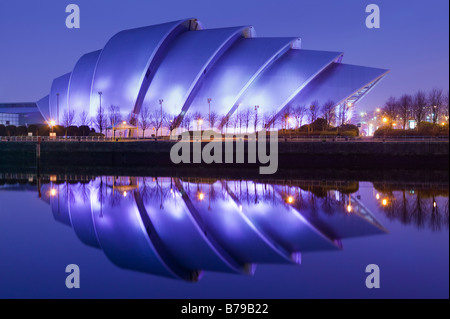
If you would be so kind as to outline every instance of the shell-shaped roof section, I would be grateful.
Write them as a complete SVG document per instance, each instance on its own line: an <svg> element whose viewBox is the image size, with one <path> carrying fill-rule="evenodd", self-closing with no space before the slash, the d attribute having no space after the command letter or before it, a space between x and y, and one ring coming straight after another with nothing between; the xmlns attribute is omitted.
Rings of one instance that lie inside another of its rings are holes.
<svg viewBox="0 0 450 319"><path fill-rule="evenodd" d="M50 119L49 100L49 94L38 101L36 103L38 109L44 118L44 119L47 123Z"/></svg>
<svg viewBox="0 0 450 319"><path fill-rule="evenodd" d="M90 102L91 89L92 85L92 81L99 56L100 56L101 50L91 52L84 55L79 59L74 68L71 75L69 86L68 106L70 110L74 110L77 116L84 111L88 113Z"/></svg>
<svg viewBox="0 0 450 319"><path fill-rule="evenodd" d="M286 53L276 61L255 81L252 84L245 93L241 100L238 102L240 110L247 108L254 108L255 105L259 106L258 112L266 113L275 112L281 109L289 98L298 92L325 68L333 62L339 59L343 53L326 51L302 50L291 50Z"/></svg>
<svg viewBox="0 0 450 319"><path fill-rule="evenodd" d="M150 76L158 61L158 56L172 40L176 36L184 31L195 30L201 26L193 19L188 19L145 27L127 30L118 33L109 40L100 54L94 76L91 94L90 113L92 117L101 103L97 92L102 92L102 106L108 107L111 105L119 106L123 114L127 114L135 109L136 102L146 79L152 78Z"/></svg>
<svg viewBox="0 0 450 319"><path fill-rule="evenodd" d="M163 100L165 111L171 114L179 114L192 93L204 74L206 74L217 59L238 39L245 36L246 31L250 27L230 27L232 28L209 29L205 30L185 32L177 37L172 43L158 69L151 83L144 101L145 106L153 107L158 106L159 100Z"/></svg>
<svg viewBox="0 0 450 319"><path fill-rule="evenodd" d="M197 112L203 112L207 103L207 98L212 98L211 110L220 113L226 113L236 102L239 97L257 76L275 60L284 53L291 48L292 43L298 40L291 38L244 38L238 40L216 63L212 68L205 76L188 111L190 113Z"/></svg>
<svg viewBox="0 0 450 319"><path fill-rule="evenodd" d="M318 101L320 106L331 100L337 105L363 88L373 82L378 80L386 75L390 71L383 69L375 68L353 65L337 63L333 63L300 92L289 104L293 106L304 105L309 105L314 101Z"/></svg>
<svg viewBox="0 0 450 319"><path fill-rule="evenodd" d="M54 80L51 87L51 92L49 97L49 101L50 119L55 121L57 125L63 124L64 113L68 108L68 92L69 84L71 73L67 73L55 79Z"/></svg>

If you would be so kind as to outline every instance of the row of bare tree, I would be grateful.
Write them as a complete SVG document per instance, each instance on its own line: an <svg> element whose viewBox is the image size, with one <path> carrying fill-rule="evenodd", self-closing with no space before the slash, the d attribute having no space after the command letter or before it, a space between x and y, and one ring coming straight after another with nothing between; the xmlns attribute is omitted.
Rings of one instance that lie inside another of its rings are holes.
<svg viewBox="0 0 450 319"><path fill-rule="evenodd" d="M83 111L77 116L74 110L64 112L62 124L66 127L76 124L94 127L101 133L106 132L110 127L114 127L123 121L140 128L143 137L146 131L152 129L156 137L163 128L171 129L175 126L190 130L199 130L203 128L217 128L226 131L230 128L236 131L244 131L255 130L259 127L276 129L276 127L287 128L299 128L303 125L312 123L319 118L326 119L327 126L345 124L349 106L341 105L338 109L331 99L322 105L316 100L309 105L289 106L285 107L282 112L260 112L258 107L250 108L242 108L238 107L232 115L221 115L214 111L206 114L199 112L188 112L180 119L159 108L143 107L138 114L130 113L124 118L119 106L111 105L107 108L98 108L95 116L91 119L87 112Z"/></svg>
<svg viewBox="0 0 450 319"><path fill-rule="evenodd" d="M436 125L443 117L447 122L449 114L449 92L444 93L443 89L436 89L436 88L426 92L419 90L414 95L404 94L398 98L391 96L386 102L382 110L384 115L388 117L391 121L388 123L391 124L393 120L400 120L402 124L402 128L406 130L408 120L414 120L418 123L429 120Z"/></svg>

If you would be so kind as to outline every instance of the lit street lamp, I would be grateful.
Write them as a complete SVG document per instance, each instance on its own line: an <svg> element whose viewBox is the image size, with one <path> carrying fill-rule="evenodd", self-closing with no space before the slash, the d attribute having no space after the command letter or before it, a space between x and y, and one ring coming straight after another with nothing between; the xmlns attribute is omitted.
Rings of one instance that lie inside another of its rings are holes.
<svg viewBox="0 0 450 319"><path fill-rule="evenodd" d="M59 95L61 94L57 93L56 92L57 102L57 121L59 124Z"/></svg>

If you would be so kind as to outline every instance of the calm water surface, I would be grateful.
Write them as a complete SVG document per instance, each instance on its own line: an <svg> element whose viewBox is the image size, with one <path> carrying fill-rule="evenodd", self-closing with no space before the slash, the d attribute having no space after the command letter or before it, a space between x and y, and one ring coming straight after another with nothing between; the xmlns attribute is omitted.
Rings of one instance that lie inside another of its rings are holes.
<svg viewBox="0 0 450 319"><path fill-rule="evenodd" d="M34 175L2 174L0 178L0 298L449 298L449 204L448 183L416 183L348 181L290 180L234 180L201 178L82 176L44 176L38 180ZM74 263L80 267L80 289L67 289L65 267ZM365 267L376 263L380 269L380 289L367 289Z"/></svg>

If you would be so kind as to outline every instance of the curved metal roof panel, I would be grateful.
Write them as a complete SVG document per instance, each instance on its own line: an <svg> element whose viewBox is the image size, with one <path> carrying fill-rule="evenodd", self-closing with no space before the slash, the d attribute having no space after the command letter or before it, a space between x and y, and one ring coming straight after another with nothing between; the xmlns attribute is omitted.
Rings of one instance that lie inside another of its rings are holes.
<svg viewBox="0 0 450 319"><path fill-rule="evenodd" d="M169 196L165 196L159 193L155 193L152 198L148 198L145 202L146 211L166 248L179 264L188 269L194 270L198 269L215 271L230 272L238 272L223 257L214 247L209 240L209 233L207 236L193 218L186 204L183 200L181 192L175 188L172 188L168 178L166 180L159 178L157 182L161 188L161 192L166 192L171 189Z"/></svg>
<svg viewBox="0 0 450 319"><path fill-rule="evenodd" d="M100 57L101 49L84 55L77 62L72 72L69 85L69 92L68 103L69 109L75 111L77 117L82 111L88 112L90 103L91 90L93 78L99 55Z"/></svg>
<svg viewBox="0 0 450 319"><path fill-rule="evenodd" d="M207 73L214 61L220 57L226 49L240 37L243 36L245 31L249 27L233 27L229 28L214 29L186 32L178 36L169 48L154 77L147 92L144 102L144 106L158 107L160 98L164 100L163 105L166 112L176 115L180 113L203 74Z"/></svg>
<svg viewBox="0 0 450 319"><path fill-rule="evenodd" d="M340 58L343 53L336 52L305 50L290 50L269 67L248 89L240 101L238 101L239 111L249 107L253 110L255 104L259 106L258 112L267 113L280 110L280 109L292 95L299 91L332 62Z"/></svg>
<svg viewBox="0 0 450 319"><path fill-rule="evenodd" d="M123 31L118 33L110 39L100 54L94 76L91 93L90 114L94 115L100 103L99 100L98 92L102 92L102 106L108 107L111 105L119 106L123 114L127 114L134 110L139 95L146 78L149 79L156 66L154 64L158 62L155 58L158 54L158 51L164 48L176 35L193 27L192 20L181 20L178 21Z"/></svg>
<svg viewBox="0 0 450 319"><path fill-rule="evenodd" d="M44 119L47 123L50 119L49 99L49 94L38 101L36 103L37 107L44 118Z"/></svg>
<svg viewBox="0 0 450 319"><path fill-rule="evenodd" d="M54 80L51 87L51 92L49 98L50 120L55 120L58 125L62 124L63 119L64 115L64 111L67 110L68 102L68 92L69 84L71 73L67 73L62 76L55 79Z"/></svg>
<svg viewBox="0 0 450 319"><path fill-rule="evenodd" d="M173 273L166 265L159 255L151 240L149 238L134 199L132 195L125 198L120 194L106 194L107 190L104 188L96 188L91 195L91 202L94 224L100 245L107 257L115 264L120 267L159 275L169 277L176 277ZM102 191L104 196L108 196L111 199L102 203L101 196ZM120 206L116 201L120 201Z"/></svg>
<svg viewBox="0 0 450 319"><path fill-rule="evenodd" d="M285 52L290 49L291 43L297 40L292 38L245 38L239 40L222 56L205 76L189 109L189 113L197 112L203 112L208 108L207 99L212 97L211 111L215 111L221 114L225 114L235 104L241 93L257 76L275 60Z"/></svg>
<svg viewBox="0 0 450 319"><path fill-rule="evenodd" d="M388 73L388 70L375 68L344 64L337 63L333 63L300 92L289 104L293 106L302 105L309 105L312 101L317 100L321 106L329 100L334 101L337 105L370 83L379 79Z"/></svg>

